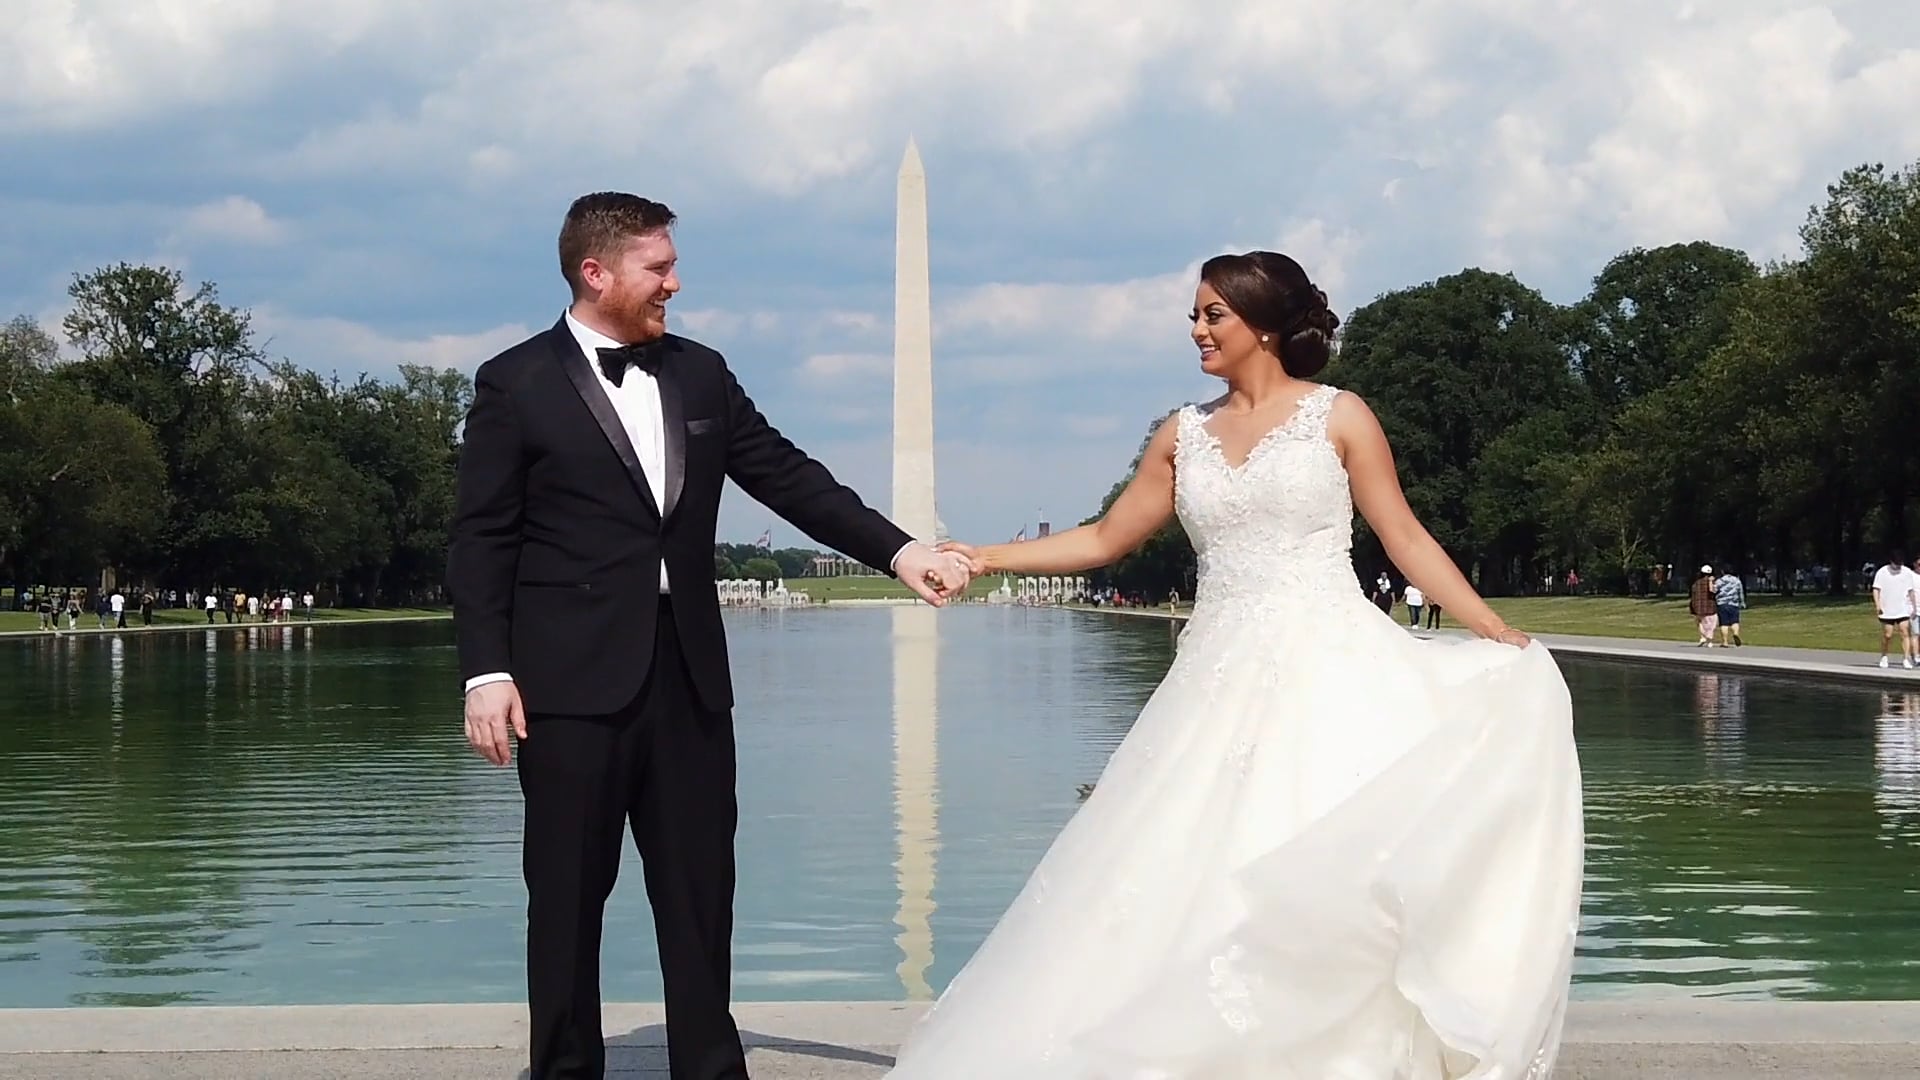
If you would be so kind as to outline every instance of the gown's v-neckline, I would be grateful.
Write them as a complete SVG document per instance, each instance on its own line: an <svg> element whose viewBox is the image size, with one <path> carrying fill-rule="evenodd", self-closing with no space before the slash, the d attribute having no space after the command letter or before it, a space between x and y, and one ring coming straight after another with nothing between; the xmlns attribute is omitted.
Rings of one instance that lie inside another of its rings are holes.
<svg viewBox="0 0 1920 1080"><path fill-rule="evenodd" d="M1309 400L1330 389L1324 385L1319 385L1303 394L1296 400L1294 407L1286 417L1270 426L1250 445L1246 454L1237 465L1228 459L1222 439L1208 426L1207 415L1199 406L1193 406L1196 422L1221 463L1229 473L1236 476L1242 474L1252 465L1267 446L1299 420L1306 411Z"/></svg>

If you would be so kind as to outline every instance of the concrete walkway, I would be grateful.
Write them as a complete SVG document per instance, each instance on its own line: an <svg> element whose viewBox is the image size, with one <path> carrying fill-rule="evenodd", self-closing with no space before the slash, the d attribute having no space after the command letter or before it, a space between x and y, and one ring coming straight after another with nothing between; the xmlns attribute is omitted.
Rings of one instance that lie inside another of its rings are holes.
<svg viewBox="0 0 1920 1080"><path fill-rule="evenodd" d="M46 1080L192 1077L201 1080L278 1080L442 1078L514 1080L525 1075L526 1020L523 1005L335 1006L0 1010L0 1077ZM1771 1077L1871 1080L1920 1075L1920 1003L1782 1003L1683 999L1653 1003L1575 1003L1556 1080L1724 1080ZM755 1080L857 1080L885 1076L895 1048L922 1007L897 1003L739 1004L735 1012L748 1041ZM606 1008L610 1073L629 1078L666 1078L662 1013L658 1005L626 1004Z"/></svg>
<svg viewBox="0 0 1920 1080"><path fill-rule="evenodd" d="M1894 655L1887 670L1877 667L1878 652L1757 646L1701 647L1687 642L1545 633L1531 634L1556 654L1694 669L1815 678L1920 691L1920 669L1904 670ZM1141 617L1186 620L1187 612L1172 613L1163 608L1095 608L1075 606L1072 610L1119 617ZM1421 638L1466 638L1467 631L1452 629L1434 631L1408 630Z"/></svg>
<svg viewBox="0 0 1920 1080"><path fill-rule="evenodd" d="M1725 648L1700 646L1678 642L1550 634L1534 635L1554 653L1697 669L1807 677L1920 691L1920 670L1903 670L1897 655L1891 659L1889 669L1880 669L1876 652L1754 646Z"/></svg>

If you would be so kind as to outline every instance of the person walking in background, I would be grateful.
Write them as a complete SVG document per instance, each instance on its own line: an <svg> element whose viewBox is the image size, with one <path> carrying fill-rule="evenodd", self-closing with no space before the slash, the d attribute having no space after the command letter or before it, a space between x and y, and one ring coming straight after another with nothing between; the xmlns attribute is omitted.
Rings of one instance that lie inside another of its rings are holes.
<svg viewBox="0 0 1920 1080"><path fill-rule="evenodd" d="M1424 595L1418 586L1409 581L1402 597L1409 610L1409 627L1417 629L1420 625L1420 619L1425 600Z"/></svg>
<svg viewBox="0 0 1920 1080"><path fill-rule="evenodd" d="M1689 599L1689 613L1696 621L1699 639L1695 644L1699 647L1714 647L1714 635L1718 620L1718 608L1711 565L1703 565L1690 590Z"/></svg>
<svg viewBox="0 0 1920 1080"><path fill-rule="evenodd" d="M1914 577L1916 584L1916 591L1914 597L1914 612L1910 619L1909 626L1909 636L1916 654L1920 656L1920 555L1912 561L1910 572Z"/></svg>
<svg viewBox="0 0 1920 1080"><path fill-rule="evenodd" d="M1717 623L1722 646L1742 646L1743 642L1740 631L1741 611L1746 605L1743 579L1729 570L1714 580L1713 586L1715 594Z"/></svg>
<svg viewBox="0 0 1920 1080"><path fill-rule="evenodd" d="M1391 580L1387 572L1383 568L1375 580L1371 597L1376 606L1384 613L1390 614L1395 598Z"/></svg>
<svg viewBox="0 0 1920 1080"><path fill-rule="evenodd" d="M1911 670L1914 666L1916 644L1910 626L1920 608L1916 608L1916 591L1920 589L1920 576L1907 566L1900 553L1896 552L1876 572L1872 585L1872 596L1881 626L1880 668L1889 668L1889 646L1897 631L1901 641L1902 666Z"/></svg>

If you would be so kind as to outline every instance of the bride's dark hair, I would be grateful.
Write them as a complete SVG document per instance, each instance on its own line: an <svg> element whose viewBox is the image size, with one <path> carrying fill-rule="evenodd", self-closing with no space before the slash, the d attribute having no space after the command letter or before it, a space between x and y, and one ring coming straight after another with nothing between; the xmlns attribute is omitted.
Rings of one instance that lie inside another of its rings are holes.
<svg viewBox="0 0 1920 1080"><path fill-rule="evenodd" d="M1326 294L1312 283L1304 269L1292 258L1276 252L1254 251L1243 254L1225 254L1206 260L1199 275L1243 321L1255 329L1276 339L1276 353L1286 373L1297 378L1311 378L1327 365L1339 319L1329 308Z"/></svg>

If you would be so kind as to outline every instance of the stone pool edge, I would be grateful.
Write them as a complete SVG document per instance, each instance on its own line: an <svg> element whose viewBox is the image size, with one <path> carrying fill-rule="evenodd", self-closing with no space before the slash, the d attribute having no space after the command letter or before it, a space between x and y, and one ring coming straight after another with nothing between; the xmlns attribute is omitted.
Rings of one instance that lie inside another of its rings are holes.
<svg viewBox="0 0 1920 1080"><path fill-rule="evenodd" d="M527 1028L524 1005L509 1003L417 1004L0 1009L0 1057L23 1055L264 1051L329 1051L525 1049ZM1675 1000L1646 1002L1575 1002L1569 1009L1565 1041L1571 1046L1868 1046L1911 1051L1920 1062L1920 1001L1842 1002ZM837 1045L889 1048L897 1046L925 1005L900 1002L744 1002L733 1009L748 1045L771 1048ZM663 1009L654 1003L618 1003L605 1006L604 1025L611 1046L640 1048L664 1046Z"/></svg>

